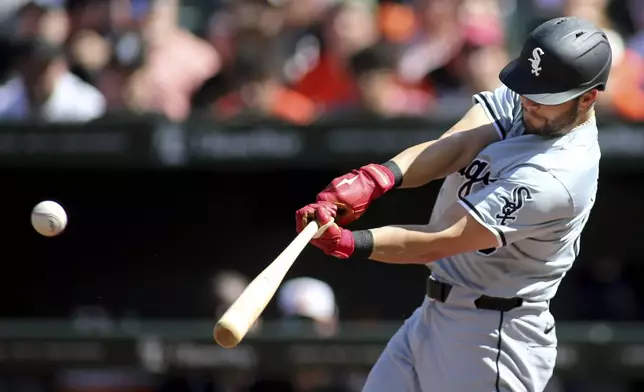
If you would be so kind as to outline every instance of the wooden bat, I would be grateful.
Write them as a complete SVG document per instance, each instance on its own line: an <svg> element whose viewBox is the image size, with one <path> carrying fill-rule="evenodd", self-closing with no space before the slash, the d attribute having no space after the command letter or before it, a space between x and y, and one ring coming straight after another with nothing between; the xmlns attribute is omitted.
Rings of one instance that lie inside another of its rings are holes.
<svg viewBox="0 0 644 392"><path fill-rule="evenodd" d="M320 228L314 219L309 223L283 251L255 278L249 284L238 298L223 315L214 327L213 336L216 342L224 348L231 348L238 345L266 307L273 297L282 281L294 262L311 239L319 237L333 222L332 220Z"/></svg>

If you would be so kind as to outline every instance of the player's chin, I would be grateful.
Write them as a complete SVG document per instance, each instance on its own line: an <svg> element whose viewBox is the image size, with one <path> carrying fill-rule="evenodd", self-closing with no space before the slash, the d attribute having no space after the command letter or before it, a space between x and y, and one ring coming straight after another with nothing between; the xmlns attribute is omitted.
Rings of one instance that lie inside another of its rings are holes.
<svg viewBox="0 0 644 392"><path fill-rule="evenodd" d="M524 117L523 122L524 127L526 131L527 134L543 135L547 133L548 129L547 124L546 122L542 122L538 125L536 121L532 121Z"/></svg>
<svg viewBox="0 0 644 392"><path fill-rule="evenodd" d="M531 134L538 135L545 137L556 137L561 135L562 128L560 127L554 126L548 122L545 122L542 126L536 127L532 126L530 127L526 126L526 131Z"/></svg>

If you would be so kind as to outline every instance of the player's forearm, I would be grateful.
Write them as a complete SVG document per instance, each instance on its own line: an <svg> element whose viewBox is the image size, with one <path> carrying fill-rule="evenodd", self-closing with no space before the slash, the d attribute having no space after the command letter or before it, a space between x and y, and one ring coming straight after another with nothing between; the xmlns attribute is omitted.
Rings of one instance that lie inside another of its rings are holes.
<svg viewBox="0 0 644 392"><path fill-rule="evenodd" d="M390 160L397 164L403 174L403 180L400 188L411 188L423 186L433 180L443 178L452 173L458 170L468 162L463 164L463 158L466 151L465 144L462 136L455 134L444 138L428 142L411 147L405 150Z"/></svg>
<svg viewBox="0 0 644 392"><path fill-rule="evenodd" d="M401 225L397 226L387 226L360 232L362 235L371 236L369 240L373 249L368 259L381 262L395 264L425 264L429 262L436 261L444 256L438 247L439 240L432 241L433 235L430 226L424 225Z"/></svg>
<svg viewBox="0 0 644 392"><path fill-rule="evenodd" d="M475 105L465 115L462 119L443 135L439 139L414 146L407 149L391 159L401 170L403 178L400 188L410 188L422 186L433 180L443 178L468 165L484 147L495 141L499 140L499 135L480 105Z"/></svg>

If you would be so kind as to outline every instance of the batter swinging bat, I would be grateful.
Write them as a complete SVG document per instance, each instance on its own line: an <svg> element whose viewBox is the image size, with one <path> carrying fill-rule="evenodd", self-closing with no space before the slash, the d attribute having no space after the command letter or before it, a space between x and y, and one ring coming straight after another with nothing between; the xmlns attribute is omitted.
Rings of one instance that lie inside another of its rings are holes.
<svg viewBox="0 0 644 392"><path fill-rule="evenodd" d="M235 302L228 309L216 324L213 333L215 341L224 348L231 348L238 345L263 311L274 295L282 281L296 259L311 239L316 238L320 235L332 224L333 220L321 227L314 220L309 223L283 251L250 283Z"/></svg>

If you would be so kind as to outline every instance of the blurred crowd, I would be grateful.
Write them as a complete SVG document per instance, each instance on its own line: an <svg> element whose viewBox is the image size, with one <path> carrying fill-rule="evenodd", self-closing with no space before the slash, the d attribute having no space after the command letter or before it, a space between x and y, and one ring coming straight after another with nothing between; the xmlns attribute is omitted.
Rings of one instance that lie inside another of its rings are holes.
<svg viewBox="0 0 644 392"><path fill-rule="evenodd" d="M278 119L297 124L308 124L320 119L350 116L458 116L470 103L471 94L498 86L498 72L519 51L522 37L540 22L553 16L570 15L585 17L606 30L614 50L613 70L607 93L602 95L598 111L628 120L644 120L644 0L253 0L4 0L0 10L1 56L0 119L39 119L45 121L88 121L116 111L159 113L178 122L195 115L222 121L253 117Z"/></svg>

